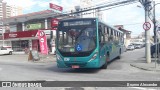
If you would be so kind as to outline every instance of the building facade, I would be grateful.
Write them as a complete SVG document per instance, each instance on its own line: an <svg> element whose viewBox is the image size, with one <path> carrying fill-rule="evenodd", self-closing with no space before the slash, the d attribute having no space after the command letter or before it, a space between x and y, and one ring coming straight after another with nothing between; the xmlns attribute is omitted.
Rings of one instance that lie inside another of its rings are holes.
<svg viewBox="0 0 160 90"><path fill-rule="evenodd" d="M7 3L5 2L2 1L4 0L0 0L0 19L5 18L7 18L13 16L21 15L22 13L22 8L20 7L7 5Z"/></svg>
<svg viewBox="0 0 160 90"><path fill-rule="evenodd" d="M93 0L79 0L80 4L77 6L75 6L75 10L77 11L84 10L92 8L97 5L100 4L104 3L105 2L109 0L102 0L98 2L95 3ZM79 16L81 18L94 17L99 18L101 21L103 17L103 11L102 13L99 9L95 9L93 10L87 11L76 15Z"/></svg>
<svg viewBox="0 0 160 90"><path fill-rule="evenodd" d="M50 44L52 43L50 42L55 42L55 38L56 32L55 28L52 28L59 22L57 22L57 18L51 18L55 15L59 14L61 13L57 13L51 10L46 10L42 11L31 13L21 15L8 18L3 19L2 21L4 24L4 28L5 32L3 36L4 40L1 41L0 44L4 46L10 47L12 48L14 52L22 52L27 49L28 50L35 50L40 51L39 41L38 38L37 34L38 30L43 30L45 33L47 37L47 43L50 52L54 53L54 50L53 50L55 46L54 43ZM59 17L58 19L71 18L73 17L67 16L62 16L64 17ZM52 35L52 40L51 38Z"/></svg>
<svg viewBox="0 0 160 90"><path fill-rule="evenodd" d="M131 31L124 29L123 25L117 25L113 26L120 30L124 33L124 44L126 47L131 44Z"/></svg>

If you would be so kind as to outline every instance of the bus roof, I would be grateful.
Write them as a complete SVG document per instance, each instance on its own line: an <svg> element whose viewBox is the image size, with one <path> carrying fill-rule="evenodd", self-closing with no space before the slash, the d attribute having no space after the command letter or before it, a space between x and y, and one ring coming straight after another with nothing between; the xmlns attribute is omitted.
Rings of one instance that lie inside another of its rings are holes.
<svg viewBox="0 0 160 90"><path fill-rule="evenodd" d="M101 20L97 18L71 18L67 19L59 20L61 21L68 21L72 20L70 21L75 20L88 19L94 19L99 20L97 21L107 26L108 27L113 28L113 29L122 33L123 33L123 32L112 26L108 24L107 24Z"/></svg>

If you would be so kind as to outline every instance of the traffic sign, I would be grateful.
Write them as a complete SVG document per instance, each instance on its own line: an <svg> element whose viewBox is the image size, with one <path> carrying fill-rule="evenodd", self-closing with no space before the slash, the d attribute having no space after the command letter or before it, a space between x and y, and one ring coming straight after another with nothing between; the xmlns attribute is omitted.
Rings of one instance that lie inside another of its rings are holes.
<svg viewBox="0 0 160 90"><path fill-rule="evenodd" d="M145 22L143 25L143 29L145 30L149 30L151 28L151 24L149 22Z"/></svg>

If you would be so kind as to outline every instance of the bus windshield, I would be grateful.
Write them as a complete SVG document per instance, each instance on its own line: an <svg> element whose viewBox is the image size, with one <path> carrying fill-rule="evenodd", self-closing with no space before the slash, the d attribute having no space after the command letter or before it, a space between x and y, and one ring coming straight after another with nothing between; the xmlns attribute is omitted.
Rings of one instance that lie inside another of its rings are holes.
<svg viewBox="0 0 160 90"><path fill-rule="evenodd" d="M82 52L86 52L94 50L96 46L96 28L94 27L77 27L79 26L76 27L62 28L58 30L58 34L57 32L58 38L57 42L58 44L58 49L62 52L78 52L76 53Z"/></svg>

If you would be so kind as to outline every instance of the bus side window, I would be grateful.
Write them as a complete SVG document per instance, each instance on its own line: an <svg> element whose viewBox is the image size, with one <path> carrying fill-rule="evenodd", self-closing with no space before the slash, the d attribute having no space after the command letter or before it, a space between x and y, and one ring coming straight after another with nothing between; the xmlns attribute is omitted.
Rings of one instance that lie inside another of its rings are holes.
<svg viewBox="0 0 160 90"><path fill-rule="evenodd" d="M109 37L109 41L113 41L114 37L113 36L113 29L110 29L110 33L111 32Z"/></svg>
<svg viewBox="0 0 160 90"><path fill-rule="evenodd" d="M101 27L103 26L99 26L99 40L100 44L104 44L105 40L104 33L104 28Z"/></svg>
<svg viewBox="0 0 160 90"><path fill-rule="evenodd" d="M105 27L105 42L108 42L108 38L109 34L108 29L109 28Z"/></svg>

